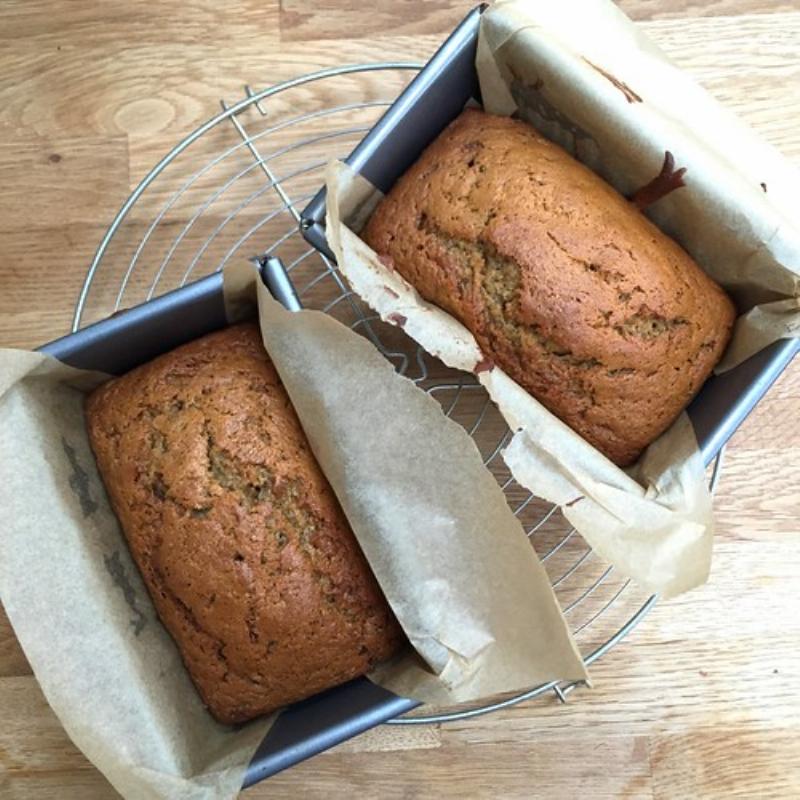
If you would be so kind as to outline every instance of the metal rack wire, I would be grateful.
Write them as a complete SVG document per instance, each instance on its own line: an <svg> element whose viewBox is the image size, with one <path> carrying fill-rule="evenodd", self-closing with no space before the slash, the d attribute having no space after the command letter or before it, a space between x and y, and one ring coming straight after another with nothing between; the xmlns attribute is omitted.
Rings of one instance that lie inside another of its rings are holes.
<svg viewBox="0 0 800 800"><path fill-rule="evenodd" d="M475 377L449 370L418 347L396 327L385 325L350 291L334 264L305 242L300 231L300 211L321 185L324 167L331 157L344 157L368 131L420 65L398 62L354 65L316 72L257 91L245 86L244 97L231 105L222 100L222 110L164 156L142 180L116 215L97 249L75 307L72 330L224 267L232 259L268 254L280 256L304 306L323 310L369 338L396 367L441 403L444 411L470 432L543 562L588 665L600 658L633 629L655 603L596 556L556 509L515 484L500 455L511 434ZM398 725L466 719L547 694L563 702L576 685L552 683L478 707L420 712L394 721ZM328 105L328 96L351 95L352 103ZM721 473L719 458L711 475L712 489Z"/></svg>

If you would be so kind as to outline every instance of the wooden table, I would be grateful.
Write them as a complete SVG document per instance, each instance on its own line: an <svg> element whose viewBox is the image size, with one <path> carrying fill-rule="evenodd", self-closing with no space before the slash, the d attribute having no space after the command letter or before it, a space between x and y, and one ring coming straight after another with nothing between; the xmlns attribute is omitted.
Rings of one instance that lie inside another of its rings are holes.
<svg viewBox="0 0 800 800"><path fill-rule="evenodd" d="M592 797L659 798L800 796L800 501L797 484L800 473L800 364L792 366L732 440L716 503L718 526L713 574L708 586L657 608L640 628L593 669L596 688L576 695L566 706L542 700L469 722L413 729L380 728L250 790L249 797L340 797L357 792L366 797ZM214 112L219 96L238 97L244 83L262 85L331 64L392 59L424 60L467 8L457 0L371 1L368 20L353 0L313 2L267 0L79 3L62 0L5 0L0 9L0 346L31 347L66 331L90 257L112 214L158 156ZM800 8L795 0L624 0L623 7L682 66L796 162L800 161ZM111 787L72 744L46 703L5 617L0 613L0 797L101 799L115 796Z"/></svg>

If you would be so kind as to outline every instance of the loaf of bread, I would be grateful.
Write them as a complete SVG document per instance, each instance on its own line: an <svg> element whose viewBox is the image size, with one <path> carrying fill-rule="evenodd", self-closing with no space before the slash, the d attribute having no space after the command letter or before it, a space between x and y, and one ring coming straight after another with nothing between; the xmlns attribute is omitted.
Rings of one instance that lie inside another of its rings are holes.
<svg viewBox="0 0 800 800"><path fill-rule="evenodd" d="M671 423L702 385L727 345L735 314L731 301L682 248L604 181L524 122L467 109L428 148L377 207L362 234L365 241L427 299L457 318L473 333L484 354L551 411L618 465L629 465Z"/></svg>
<svg viewBox="0 0 800 800"><path fill-rule="evenodd" d="M185 664L206 705L217 719L228 724L243 721L363 674L376 662L394 654L403 637L332 491L314 459L289 399L263 347L257 326L235 326L187 344L99 387L87 400L86 413L90 441L112 504L161 620L178 645Z"/></svg>

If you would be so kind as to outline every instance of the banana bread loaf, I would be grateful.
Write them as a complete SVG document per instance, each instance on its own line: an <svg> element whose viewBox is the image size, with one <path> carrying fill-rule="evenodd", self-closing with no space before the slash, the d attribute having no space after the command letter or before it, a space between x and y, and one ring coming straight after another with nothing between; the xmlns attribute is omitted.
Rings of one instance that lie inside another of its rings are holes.
<svg viewBox="0 0 800 800"><path fill-rule="evenodd" d="M634 462L644 448L669 426L705 381L727 344L735 315L731 301L682 248L604 181L524 122L467 109L428 148L377 207L362 234L364 240L426 298L458 319L472 332L486 356L583 437L620 466Z"/></svg>
<svg viewBox="0 0 800 800"><path fill-rule="evenodd" d="M365 673L374 662L393 655L403 637L328 483L316 463L288 397L263 347L257 326L235 326L190 343L99 387L87 400L86 412L89 436L109 497L163 624L176 641L189 672L207 706L217 719L228 724L243 721Z"/></svg>

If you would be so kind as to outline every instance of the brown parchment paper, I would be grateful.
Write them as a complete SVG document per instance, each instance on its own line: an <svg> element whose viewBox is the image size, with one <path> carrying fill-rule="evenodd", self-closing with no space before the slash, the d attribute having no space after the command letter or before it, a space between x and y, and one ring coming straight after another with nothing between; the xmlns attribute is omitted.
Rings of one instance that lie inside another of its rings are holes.
<svg viewBox="0 0 800 800"><path fill-rule="evenodd" d="M796 335L800 326L800 234L790 212L798 175L788 163L671 64L610 1L604 0L499 0L483 15L476 62L485 108L492 113L518 114L578 157L627 195L651 181L660 172L667 150L675 156L676 168L686 167L685 185L651 207L655 221L683 244L701 265L734 296L740 311L732 341L718 369L729 369L776 339ZM713 532L711 505L694 431L684 413L631 469L620 470L534 400L498 368L482 371L483 355L471 334L452 317L427 302L356 236L381 197L378 190L343 164L328 166L327 236L341 269L353 287L387 322L402 320L404 331L451 367L476 372L516 435L502 455L517 480L537 495L560 505L565 516L597 552L649 590L668 597L702 584L710 572Z"/></svg>
<svg viewBox="0 0 800 800"><path fill-rule="evenodd" d="M225 271L226 306L236 320L259 307L264 340L287 386L315 450L396 613L416 650L377 670L371 678L400 694L437 702L454 702L558 680L586 679L586 673L545 574L496 483L484 469L477 449L460 427L445 419L437 403L418 391L357 335L318 312L287 313L263 291L257 299L254 268L245 263ZM218 725L204 709L169 635L161 626L108 503L84 430L83 397L106 376L74 370L38 353L0 349L0 506L4 510L0 541L0 598L46 697L74 742L126 798L225 798L237 795L245 769L275 716L235 729Z"/></svg>
<svg viewBox="0 0 800 800"><path fill-rule="evenodd" d="M435 704L468 701L561 678L585 680L587 676L545 572L496 481L484 467L477 447L462 427L445 417L439 404L396 371L370 343L330 317L316 311L287 312L259 285L260 320L265 345L276 365L319 462L336 493L377 578L415 652L375 670L369 678L399 694Z"/></svg>

